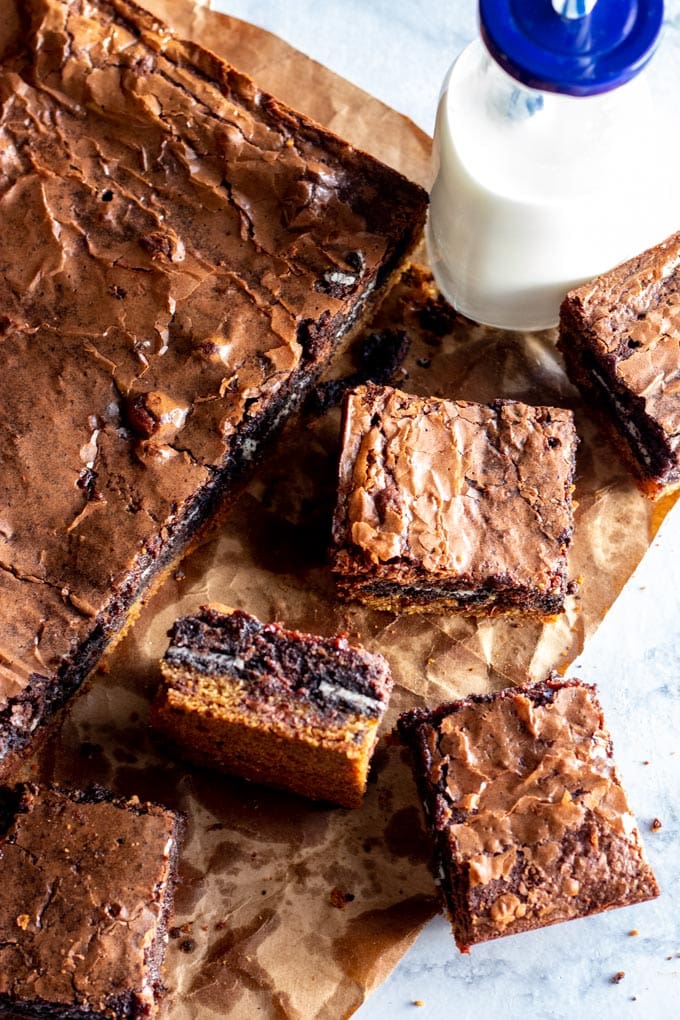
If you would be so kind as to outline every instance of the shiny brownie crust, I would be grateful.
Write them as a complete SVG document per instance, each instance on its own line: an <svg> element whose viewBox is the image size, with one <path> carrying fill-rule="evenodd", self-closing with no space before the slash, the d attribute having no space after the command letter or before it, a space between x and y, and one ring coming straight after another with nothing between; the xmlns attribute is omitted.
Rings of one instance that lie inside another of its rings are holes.
<svg viewBox="0 0 680 1020"><path fill-rule="evenodd" d="M360 325L421 234L427 199L423 190L259 90L253 82L206 51L174 38L160 22L128 0L7 0L0 23L0 226L5 242L0 253L0 336L4 358L0 538L0 771L8 773L39 730L78 688L138 605L245 477L263 443L297 407L342 336Z"/></svg>
<svg viewBox="0 0 680 1020"><path fill-rule="evenodd" d="M559 348L563 355L569 376L611 425L614 437L641 482L642 488L652 497L680 485L680 232L660 245L569 293L561 306Z"/></svg>
<svg viewBox="0 0 680 1020"><path fill-rule="evenodd" d="M561 611L566 593L566 557L573 530L572 483L577 442L571 411L500 400L488 405L415 396L391 388L369 385L357 388L346 400L336 509L333 524L333 566L341 595L381 608L399 611L517 612L545 616Z"/></svg>
<svg viewBox="0 0 680 1020"><path fill-rule="evenodd" d="M433 710L416 709L399 717L399 736L412 752L413 767L434 846L434 869L459 948L465 952L476 943L656 897L659 888L644 855L636 827L614 767L611 742L594 687L579 682L553 680L445 704Z"/></svg>
<svg viewBox="0 0 680 1020"><path fill-rule="evenodd" d="M178 851L184 828L182 817L158 805L120 798L97 786L76 792L55 786L22 785L0 789L0 871L5 877L0 894L0 1014L19 1012L28 1017L135 1019L155 1016L163 989L162 968L173 897Z"/></svg>

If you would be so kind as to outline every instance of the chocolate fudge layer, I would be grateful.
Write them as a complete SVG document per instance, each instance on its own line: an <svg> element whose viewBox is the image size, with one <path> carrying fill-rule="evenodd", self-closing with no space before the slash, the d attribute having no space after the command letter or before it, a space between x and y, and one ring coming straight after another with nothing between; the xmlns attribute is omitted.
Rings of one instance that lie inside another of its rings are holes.
<svg viewBox="0 0 680 1020"><path fill-rule="evenodd" d="M185 548L248 467L261 443L292 412L343 334L359 325L420 235L427 198L421 189L260 91L252 81L198 46L176 40L157 20L125 0L3 0L0 22L0 338L3 354L0 435L0 763L29 744L35 731L81 683L141 597Z"/></svg>
<svg viewBox="0 0 680 1020"><path fill-rule="evenodd" d="M336 509L333 524L333 565L340 593L379 609L402 612L435 611L528 613L543 616L562 611L566 588L566 557L573 529L571 492L576 441L571 411L504 401L488 405L413 396L388 387L370 385L356 389L346 400Z"/></svg>
<svg viewBox="0 0 680 1020"><path fill-rule="evenodd" d="M680 484L680 232L661 244L568 294L561 308L559 343L570 378L581 388L587 398L605 414L613 428L614 435L648 495L655 497Z"/></svg>
<svg viewBox="0 0 680 1020"><path fill-rule="evenodd" d="M386 709L393 683L385 658L350 644L344 636L325 638L286 630L276 623L266 625L247 613L207 605L195 616L180 618L171 630L171 643L161 664L164 680L152 709L152 721L167 733L186 757L198 763L216 766L247 779L283 788L312 798L331 801L350 808L361 804L380 721Z"/></svg>
<svg viewBox="0 0 680 1020"><path fill-rule="evenodd" d="M435 847L436 871L458 947L465 952L472 944L653 898L659 893L614 766L611 743L594 687L574 681L548 681L491 695L475 696L431 710L415 710L400 717L398 727L402 739L412 750L414 769Z"/></svg>
<svg viewBox="0 0 680 1020"><path fill-rule="evenodd" d="M117 799L100 788L79 792L25 785L0 792L0 1012L40 1017L79 1018L133 1018L155 1016L163 985L161 976L167 928L172 902L178 846L184 824L176 814L157 805Z"/></svg>

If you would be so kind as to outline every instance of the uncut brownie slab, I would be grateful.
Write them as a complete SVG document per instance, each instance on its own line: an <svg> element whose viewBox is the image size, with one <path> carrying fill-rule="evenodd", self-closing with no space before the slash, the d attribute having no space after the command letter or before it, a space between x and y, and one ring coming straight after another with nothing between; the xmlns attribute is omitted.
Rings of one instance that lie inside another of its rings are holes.
<svg viewBox="0 0 680 1020"><path fill-rule="evenodd" d="M264 624L245 612L206 605L194 616L180 618L171 629L171 643L161 664L163 681L152 709L152 722L167 733L185 756L197 763L215 766L242 777L350 808L361 804L378 729L393 685L386 659L349 643L344 636L326 638L283 629L278 623Z"/></svg>
<svg viewBox="0 0 680 1020"><path fill-rule="evenodd" d="M421 232L427 198L423 190L284 106L214 55L175 38L154 18L126 0L3 0L0 29L0 328L4 370L0 382L0 768L8 771L14 759L92 669L142 597L186 548L202 525L242 477L262 442L291 413L342 335L358 326L400 267Z"/></svg>
<svg viewBox="0 0 680 1020"><path fill-rule="evenodd" d="M569 293L561 306L559 345L570 377L594 406L601 410L612 427L614 437L647 494L653 498L680 485L680 232L656 247Z"/></svg>
<svg viewBox="0 0 680 1020"><path fill-rule="evenodd" d="M576 439L571 411L499 400L489 405L414 396L392 388L367 385L348 395L345 405L337 500L333 523L333 564L340 594L379 609L399 612L452 611L467 613L522 613L545 616L562 611L566 589L566 558L573 529L572 484Z"/></svg>
<svg viewBox="0 0 680 1020"><path fill-rule="evenodd" d="M436 874L458 947L464 952L475 943L654 898L659 892L613 763L612 747L594 687L577 681L549 681L489 695L474 696L430 710L416 709L399 717L400 739L411 748L414 770L434 845Z"/></svg>
<svg viewBox="0 0 680 1020"><path fill-rule="evenodd" d="M28 784L0 789L0 1014L68 1018L134 1018L155 1016L163 989L162 974L167 926L172 907L178 848L184 822L175 812L136 799L122 800L97 787L84 792Z"/></svg>

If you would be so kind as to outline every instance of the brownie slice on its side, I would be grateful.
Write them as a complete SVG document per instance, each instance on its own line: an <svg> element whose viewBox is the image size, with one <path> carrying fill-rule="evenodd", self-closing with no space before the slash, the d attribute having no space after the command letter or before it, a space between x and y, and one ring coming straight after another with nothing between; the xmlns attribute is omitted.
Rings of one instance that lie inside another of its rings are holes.
<svg viewBox="0 0 680 1020"><path fill-rule="evenodd" d="M365 790L371 757L393 684L386 659L349 643L344 636L326 638L285 630L277 623L266 625L245 612L206 605L197 615L178 619L171 632L171 643L160 666L164 677L152 710L152 722L171 737L184 755L196 763L214 766L242 777L348 807L359 807Z"/></svg>
<svg viewBox="0 0 680 1020"><path fill-rule="evenodd" d="M402 268L421 236L427 201L424 190L287 107L205 49L175 38L158 19L128 0L2 0L0 35L0 334L4 369L0 383L0 775L7 776L129 622L209 519L232 499L264 444L294 412L343 337L360 328Z"/></svg>
<svg viewBox="0 0 680 1020"><path fill-rule="evenodd" d="M561 306L559 344L570 378L609 422L615 441L638 477L642 490L653 499L680 485L680 232L664 242L569 293Z"/></svg>
<svg viewBox="0 0 680 1020"><path fill-rule="evenodd" d="M414 769L435 849L435 871L458 947L465 953L473 944L653 898L660 892L644 852L613 762L611 742L594 687L575 681L550 681L508 689L497 694L474 696L430 710L416 709L401 716L397 725L402 741L411 748Z"/></svg>
<svg viewBox="0 0 680 1020"><path fill-rule="evenodd" d="M22 1016L114 1020L156 1016L163 989L162 970L183 821L175 812L136 799L122 800L97 787L84 792L28 784L0 789L0 1014L19 1012Z"/></svg>
<svg viewBox="0 0 680 1020"><path fill-rule="evenodd" d="M392 388L367 385L349 394L345 404L343 446L340 460L337 504L333 524L333 565L341 595L379 609L401 612L521 613L544 617L562 611L565 597L567 552L573 531L572 482L577 441L571 411L499 400L489 405L414 396Z"/></svg>

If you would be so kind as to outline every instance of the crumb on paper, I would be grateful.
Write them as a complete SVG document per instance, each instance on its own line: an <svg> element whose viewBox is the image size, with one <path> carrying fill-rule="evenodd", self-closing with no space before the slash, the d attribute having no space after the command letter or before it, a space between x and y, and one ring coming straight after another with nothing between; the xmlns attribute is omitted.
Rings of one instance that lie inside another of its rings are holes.
<svg viewBox="0 0 680 1020"><path fill-rule="evenodd" d="M662 829L662 823L659 818L655 817L652 821L650 825L651 831L656 832Z"/></svg>
<svg viewBox="0 0 680 1020"><path fill-rule="evenodd" d="M413 1005L416 1007L422 1007L425 1005L424 1004L423 1000L419 999L415 999L414 1001L413 999Z"/></svg>
<svg viewBox="0 0 680 1020"><path fill-rule="evenodd" d="M639 932L637 929L633 929L628 932L629 936L638 936Z"/></svg>
<svg viewBox="0 0 680 1020"><path fill-rule="evenodd" d="M334 887L331 891L329 899L332 906L338 909L344 909L346 905L355 899L354 895L341 889L338 887Z"/></svg>
<svg viewBox="0 0 680 1020"><path fill-rule="evenodd" d="M625 972L620 971L612 976L610 980L612 984L616 984L620 983L625 976Z"/></svg>

